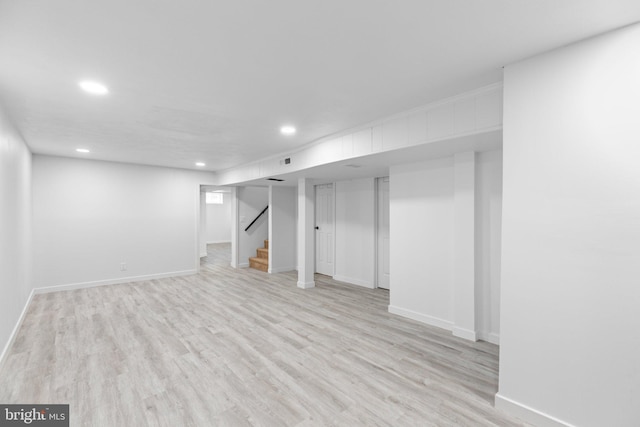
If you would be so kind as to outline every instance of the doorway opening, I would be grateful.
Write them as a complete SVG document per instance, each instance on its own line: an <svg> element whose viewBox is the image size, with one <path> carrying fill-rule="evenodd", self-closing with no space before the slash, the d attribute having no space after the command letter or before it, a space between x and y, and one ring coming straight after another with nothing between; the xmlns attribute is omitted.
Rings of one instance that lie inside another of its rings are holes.
<svg viewBox="0 0 640 427"><path fill-rule="evenodd" d="M229 188L202 185L200 188L200 213L199 244L200 266L229 265L231 260L232 209L232 194Z"/></svg>

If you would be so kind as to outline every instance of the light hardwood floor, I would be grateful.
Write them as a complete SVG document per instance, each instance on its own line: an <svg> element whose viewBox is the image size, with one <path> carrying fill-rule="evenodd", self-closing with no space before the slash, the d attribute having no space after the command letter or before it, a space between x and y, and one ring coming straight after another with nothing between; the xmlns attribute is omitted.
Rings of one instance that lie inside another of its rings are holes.
<svg viewBox="0 0 640 427"><path fill-rule="evenodd" d="M289 273L271 275L251 269L234 270L228 266L229 246L212 244L199 275L36 295L0 374L0 403L69 403L72 426L238 426L249 425L284 426L338 425L343 426L521 426L526 425L493 408L494 395L497 390L498 348L490 343L473 343L453 337L451 333L387 313L389 292L342 284L318 275L316 288L305 290L296 288L296 275Z"/></svg>

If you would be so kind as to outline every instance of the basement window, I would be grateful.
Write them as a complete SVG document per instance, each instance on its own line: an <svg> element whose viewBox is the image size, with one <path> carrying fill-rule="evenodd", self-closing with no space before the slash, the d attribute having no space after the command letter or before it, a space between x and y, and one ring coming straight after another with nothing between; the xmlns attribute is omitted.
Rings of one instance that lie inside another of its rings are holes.
<svg viewBox="0 0 640 427"><path fill-rule="evenodd" d="M206 204L223 204L223 193L206 193Z"/></svg>

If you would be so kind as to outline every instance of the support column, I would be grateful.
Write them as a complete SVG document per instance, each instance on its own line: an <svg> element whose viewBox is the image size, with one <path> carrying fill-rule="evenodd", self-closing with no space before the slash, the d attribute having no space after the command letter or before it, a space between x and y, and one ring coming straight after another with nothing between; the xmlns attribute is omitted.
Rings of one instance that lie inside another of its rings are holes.
<svg viewBox="0 0 640 427"><path fill-rule="evenodd" d="M455 153L454 160L454 265L454 325L452 329L453 335L477 342L475 271L475 152Z"/></svg>
<svg viewBox="0 0 640 427"><path fill-rule="evenodd" d="M238 238L239 240L238 231L239 227L238 206L238 187L231 187L231 220L232 224L231 235L231 260L230 265L234 268L238 268Z"/></svg>
<svg viewBox="0 0 640 427"><path fill-rule="evenodd" d="M315 265L314 228L314 188L310 180L305 178L298 179L298 217L297 240L297 250L298 278L297 287L305 289L315 287L314 275Z"/></svg>
<svg viewBox="0 0 640 427"><path fill-rule="evenodd" d="M202 258L207 256L207 244L206 240L207 215L206 192L201 189L200 193L199 210L199 216L198 245L199 257Z"/></svg>

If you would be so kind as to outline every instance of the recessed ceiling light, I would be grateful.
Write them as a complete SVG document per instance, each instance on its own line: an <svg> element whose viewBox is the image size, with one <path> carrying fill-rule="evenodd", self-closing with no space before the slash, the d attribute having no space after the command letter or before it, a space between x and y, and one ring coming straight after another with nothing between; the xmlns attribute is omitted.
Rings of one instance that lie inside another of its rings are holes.
<svg viewBox="0 0 640 427"><path fill-rule="evenodd" d="M77 148L76 151L80 153L89 153L90 151L91 150L81 148Z"/></svg>
<svg viewBox="0 0 640 427"><path fill-rule="evenodd" d="M89 81L87 80L79 82L79 85L85 92L96 95L104 95L108 93L108 88L104 85L98 82L94 81Z"/></svg>
<svg viewBox="0 0 640 427"><path fill-rule="evenodd" d="M280 129L281 133L285 135L292 135L296 133L296 128L292 126L282 126Z"/></svg>
<svg viewBox="0 0 640 427"><path fill-rule="evenodd" d="M206 164L202 162L196 162L195 165L199 167L203 167L207 165Z"/></svg>

